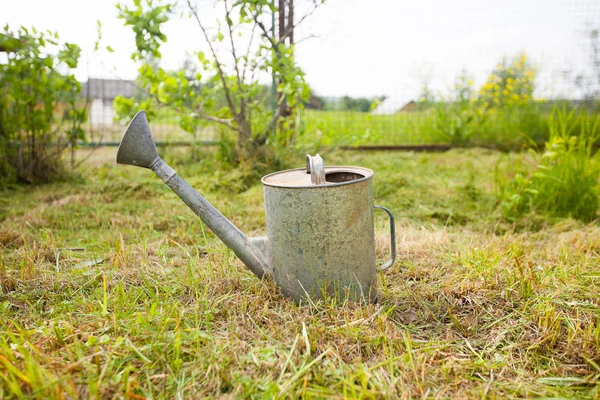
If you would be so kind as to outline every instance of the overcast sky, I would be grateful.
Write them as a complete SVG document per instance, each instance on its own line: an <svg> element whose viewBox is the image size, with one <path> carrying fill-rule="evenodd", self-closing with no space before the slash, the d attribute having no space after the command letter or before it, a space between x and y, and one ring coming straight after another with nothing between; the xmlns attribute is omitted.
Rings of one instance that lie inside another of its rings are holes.
<svg viewBox="0 0 600 400"><path fill-rule="evenodd" d="M481 85L495 64L505 55L512 56L523 50L529 54L539 69L537 97L578 96L560 76L564 70L583 71L589 63L589 46L585 33L592 26L600 27L600 0L409 0L328 0L296 34L297 38L317 35L297 45L297 58L312 88L319 94L327 96L370 96L387 95L404 101L417 96L422 81L428 77L433 89L442 90L450 86L454 78L464 68L474 75L476 85ZM21 25L57 31L63 40L78 43L84 51L84 59L77 73L78 78L105 77L135 78L137 66L128 58L134 49L133 35L118 19L114 0L0 0L0 24ZM188 18L176 18L164 27L169 40L163 49L163 67L176 69L182 65L186 52L198 49L201 42L197 26ZM103 22L104 44L111 46L116 52L102 56L92 53L96 35L96 20ZM202 18L210 21L217 13L211 0L200 0Z"/></svg>

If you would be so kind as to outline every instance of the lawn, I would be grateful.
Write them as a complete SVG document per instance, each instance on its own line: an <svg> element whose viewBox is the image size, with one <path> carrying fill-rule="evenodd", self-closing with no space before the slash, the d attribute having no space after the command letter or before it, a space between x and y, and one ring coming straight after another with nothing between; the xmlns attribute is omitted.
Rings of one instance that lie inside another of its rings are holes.
<svg viewBox="0 0 600 400"><path fill-rule="evenodd" d="M312 147L350 146L361 145L411 145L434 144L481 145L501 148L520 149L524 143L536 142L543 147L543 143L548 137L548 121L552 111L541 107L533 106L507 110L489 110L484 118L466 121L466 117L458 117L455 110L438 112L434 109L424 111L402 112L386 115L378 115L370 112L303 110L296 121L297 144ZM177 115L167 109L162 109L152 120L153 135L157 141L166 142L180 141L189 142L193 140L192 135L180 129ZM105 127L94 127L95 137L102 137L102 141L118 141L125 126L116 124ZM213 141L219 139L220 126L213 126L198 130L196 139L200 141ZM264 129L265 121L259 119L255 128L259 133ZM463 131L464 141L457 141L457 131Z"/></svg>
<svg viewBox="0 0 600 400"><path fill-rule="evenodd" d="M302 118L302 125L306 132L317 132L316 139L324 145L382 145L430 144L443 141L436 133L434 124L435 122L429 112L404 112L387 115L378 115L368 112L344 111L328 111L304 110ZM306 135L306 137L300 137L300 142L304 139L309 143L314 143L315 135Z"/></svg>
<svg viewBox="0 0 600 400"><path fill-rule="evenodd" d="M373 304L336 304L326 301L302 307L283 297L273 282L257 280L149 170L114 165L115 148L97 150L75 180L35 187L20 186L0 194L0 398L190 398L213 397L238 398L453 398L560 397L599 398L600 388L600 226L566 219L552 221L530 217L513 226L501 220L495 203L493 171L501 153L474 149L435 154L322 151L326 163L364 166L374 170L375 203L390 207L397 216L398 263L379 277L380 302ZM173 150L165 157L176 170L247 234L265 234L262 190L259 179L246 188L243 173L218 169L208 149L202 162L189 165ZM386 220L377 216L377 256L384 261L388 252ZM304 160L300 153L289 161L292 166L303 166Z"/></svg>

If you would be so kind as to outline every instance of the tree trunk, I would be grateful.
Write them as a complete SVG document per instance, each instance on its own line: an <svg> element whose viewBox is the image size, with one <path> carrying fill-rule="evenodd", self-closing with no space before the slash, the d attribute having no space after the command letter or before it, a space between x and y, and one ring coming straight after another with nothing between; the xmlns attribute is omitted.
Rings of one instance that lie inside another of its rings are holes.
<svg viewBox="0 0 600 400"><path fill-rule="evenodd" d="M287 25L290 30L289 37L289 43L291 47L294 43L294 1L292 0L287 0L289 1L288 18L288 23Z"/></svg>
<svg viewBox="0 0 600 400"><path fill-rule="evenodd" d="M294 16L293 9L293 0L287 0L287 5L285 0L279 0L279 34L278 39L279 43L284 44L287 42L289 45L293 45L293 20ZM284 127L285 119L291 115L291 111L285 101L282 104L281 93L277 92L277 104L281 109L280 113L279 132L283 132L285 129L289 129L290 127ZM289 138L284 137L281 144L286 144L289 142ZM286 37L286 32L289 28L290 30ZM286 7L287 9L287 24L286 21ZM291 128L293 129L293 122Z"/></svg>

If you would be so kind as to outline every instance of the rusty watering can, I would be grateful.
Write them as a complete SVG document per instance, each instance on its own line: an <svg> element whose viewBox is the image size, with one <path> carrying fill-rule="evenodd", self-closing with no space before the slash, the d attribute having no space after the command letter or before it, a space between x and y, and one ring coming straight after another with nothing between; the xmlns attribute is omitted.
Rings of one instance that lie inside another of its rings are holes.
<svg viewBox="0 0 600 400"><path fill-rule="evenodd" d="M272 276L284 294L299 302L334 295L354 301L376 299L375 287L377 271L389 268L395 261L395 227L393 214L387 208L373 205L372 178L374 174L370 169L344 166L325 167L321 157L307 155L306 167L272 173L263 177L267 237L248 237L187 183L167 164L158 155L145 112L140 110L131 121L120 144L117 155L117 163L149 168L169 186L184 202L236 255L259 278ZM386 211L390 219L391 255L388 261L378 267L376 261L374 226L374 207Z"/></svg>

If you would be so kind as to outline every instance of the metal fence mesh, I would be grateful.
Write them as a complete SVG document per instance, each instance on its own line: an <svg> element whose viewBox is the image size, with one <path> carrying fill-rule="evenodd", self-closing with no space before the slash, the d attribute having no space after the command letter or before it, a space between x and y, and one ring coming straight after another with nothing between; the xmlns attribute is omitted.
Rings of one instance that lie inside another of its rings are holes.
<svg viewBox="0 0 600 400"><path fill-rule="evenodd" d="M364 24L350 31L343 18L357 14L357 4L334 3L324 5L322 13L298 28L297 38L318 36L298 45L297 56L299 63L305 69L314 94L300 118L299 142L307 144L317 142L329 145L379 144L383 145L435 143L444 140L437 133L434 111L420 106L425 85L436 100L451 99L455 78L464 72L472 79L475 96L497 64L505 57L513 57L525 52L536 71L534 98L551 102L562 99L574 104L588 96L598 96L600 81L600 65L594 64L594 39L597 46L600 26L600 0L540 1L460 2L433 2L429 5L401 4L381 1L363 2ZM119 142L125 123L116 121L113 102L116 95L132 96L136 90L131 81L117 79L119 70L104 77L89 77L82 92L87 99L89 111L88 130L90 141L104 143ZM166 112L151 122L157 141L188 142L193 136L180 128L176 115ZM408 24L411 18L421 18L421 29L408 34L392 29L395 12L399 23ZM196 132L196 141L219 141L219 128L210 126ZM388 49L377 58L368 51L369 43ZM427 13L423 11L434 5L442 9ZM352 70L353 79L349 80L346 70ZM369 18L381 19L380 23L365 20ZM347 91L335 89L346 85ZM329 71L321 75L319 68Z"/></svg>

